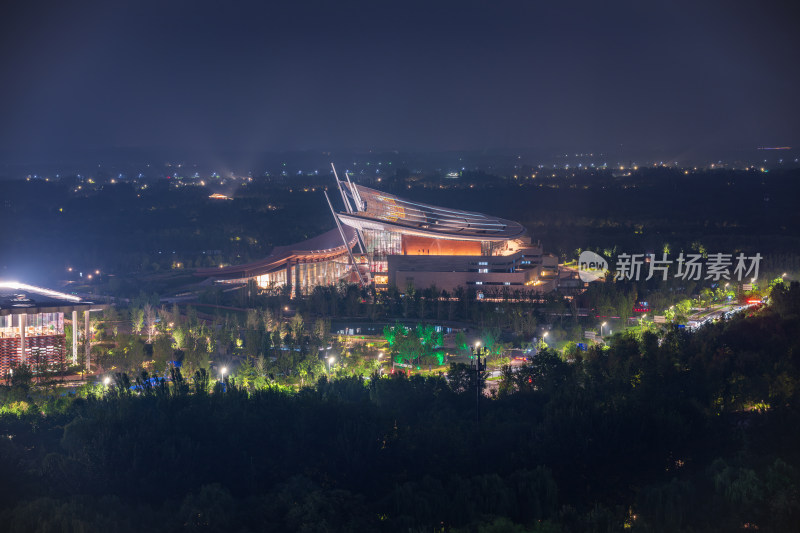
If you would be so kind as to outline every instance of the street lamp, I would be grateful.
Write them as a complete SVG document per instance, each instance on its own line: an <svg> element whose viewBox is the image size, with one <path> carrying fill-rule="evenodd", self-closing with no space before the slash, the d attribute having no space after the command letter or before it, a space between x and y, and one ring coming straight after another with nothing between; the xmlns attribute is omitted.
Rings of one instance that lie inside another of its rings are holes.
<svg viewBox="0 0 800 533"><path fill-rule="evenodd" d="M335 359L332 355L328 359L328 370L330 374L331 369L331 365L334 363Z"/></svg>
<svg viewBox="0 0 800 533"><path fill-rule="evenodd" d="M600 333L601 338L603 335L603 327L606 326L607 322L604 322L601 324Z"/></svg>
<svg viewBox="0 0 800 533"><path fill-rule="evenodd" d="M111 381L110 377L106 376L103 380L103 384L107 387L108 387Z"/></svg>
<svg viewBox="0 0 800 533"><path fill-rule="evenodd" d="M227 372L227 367L222 367L220 373L221 371L221 379L224 383L224 376Z"/></svg>

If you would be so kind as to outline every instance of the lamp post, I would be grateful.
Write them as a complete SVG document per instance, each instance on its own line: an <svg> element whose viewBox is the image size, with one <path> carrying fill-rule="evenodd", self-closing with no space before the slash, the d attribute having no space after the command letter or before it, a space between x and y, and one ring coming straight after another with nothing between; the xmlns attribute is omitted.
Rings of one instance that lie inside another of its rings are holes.
<svg viewBox="0 0 800 533"><path fill-rule="evenodd" d="M334 363L335 359L333 356L330 356L327 361L328 361L328 371L330 374L331 370L331 365Z"/></svg>
<svg viewBox="0 0 800 533"><path fill-rule="evenodd" d="M221 375L221 381L224 382L224 377L227 372L227 367L222 367L220 371Z"/></svg>
<svg viewBox="0 0 800 533"><path fill-rule="evenodd" d="M603 322L601 325L600 330L600 336L603 337L603 329L605 325L606 327L607 322Z"/></svg>

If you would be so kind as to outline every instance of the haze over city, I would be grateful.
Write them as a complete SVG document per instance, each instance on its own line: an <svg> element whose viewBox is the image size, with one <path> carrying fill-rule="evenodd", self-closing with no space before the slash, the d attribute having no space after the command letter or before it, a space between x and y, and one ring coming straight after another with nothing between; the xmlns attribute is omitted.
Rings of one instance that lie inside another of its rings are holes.
<svg viewBox="0 0 800 533"><path fill-rule="evenodd" d="M0 89L0 146L5 164L72 161L111 149L133 149L135 153L180 151L220 158L284 151L422 151L482 150L520 151L546 156L561 152L606 152L636 158L716 158L761 146L798 146L798 41L789 4L782 2L672 2L660 5L631 2L297 2L241 2L229 7L218 2L84 2L63 5L37 1L13 4L0 22L0 73L6 81Z"/></svg>

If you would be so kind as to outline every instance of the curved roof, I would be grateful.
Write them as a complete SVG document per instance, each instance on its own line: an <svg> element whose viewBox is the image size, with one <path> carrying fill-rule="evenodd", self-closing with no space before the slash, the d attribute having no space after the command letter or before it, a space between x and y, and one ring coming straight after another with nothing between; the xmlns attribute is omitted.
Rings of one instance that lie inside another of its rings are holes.
<svg viewBox="0 0 800 533"><path fill-rule="evenodd" d="M267 258L250 263L219 268L213 268L198 270L195 275L206 277L213 277L219 279L242 279L261 275L284 268L288 262L296 260L301 261L332 259L347 253L338 229L334 229L302 242L284 246L275 247ZM342 227L350 247L354 246L357 238L355 230L348 227Z"/></svg>
<svg viewBox="0 0 800 533"><path fill-rule="evenodd" d="M480 213L440 207L408 200L359 185L354 185L363 205L361 210L351 213L339 213L338 217L345 225L359 229L374 229L444 239L482 241L502 241L520 237L526 234L525 228L516 222Z"/></svg>
<svg viewBox="0 0 800 533"><path fill-rule="evenodd" d="M69 312L75 310L83 310L89 307L98 307L90 301L86 301L77 296L30 285L14 282L0 281L0 316L19 314L31 314L61 312Z"/></svg>

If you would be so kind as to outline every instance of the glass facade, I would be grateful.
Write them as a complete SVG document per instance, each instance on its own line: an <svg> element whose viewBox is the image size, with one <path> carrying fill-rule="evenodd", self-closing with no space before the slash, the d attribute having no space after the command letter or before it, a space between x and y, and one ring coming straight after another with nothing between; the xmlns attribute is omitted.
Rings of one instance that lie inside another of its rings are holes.
<svg viewBox="0 0 800 533"><path fill-rule="evenodd" d="M501 255L501 251L506 247L506 242L490 241L481 241L481 255L488 256Z"/></svg>
<svg viewBox="0 0 800 533"><path fill-rule="evenodd" d="M25 333L26 337L53 335L64 335L64 317L63 313L39 313L35 314L26 315L26 329ZM0 338L11 338L19 336L19 329L21 321L21 315L9 315L5 316L0 316Z"/></svg>
<svg viewBox="0 0 800 533"><path fill-rule="evenodd" d="M322 262L300 263L292 267L292 274L294 278L293 289L294 294L308 294L313 291L314 287L318 285L330 285L336 283L350 271L350 267L347 262L339 261L320 261Z"/></svg>
<svg viewBox="0 0 800 533"><path fill-rule="evenodd" d="M287 269L289 273L293 295L310 293L316 285L334 285L351 270L346 257L341 260L335 260L311 262L301 262L276 271L254 277L257 284L262 289L274 290L287 285Z"/></svg>
<svg viewBox="0 0 800 533"><path fill-rule="evenodd" d="M366 250L370 263L370 269L372 273L384 273L388 272L388 262L387 257L390 255L402 255L403 251L402 242L402 234L398 233L371 229L363 229L362 233Z"/></svg>
<svg viewBox="0 0 800 533"><path fill-rule="evenodd" d="M281 270L254 277L259 288L271 290L280 288L286 284L286 269L281 269Z"/></svg>

